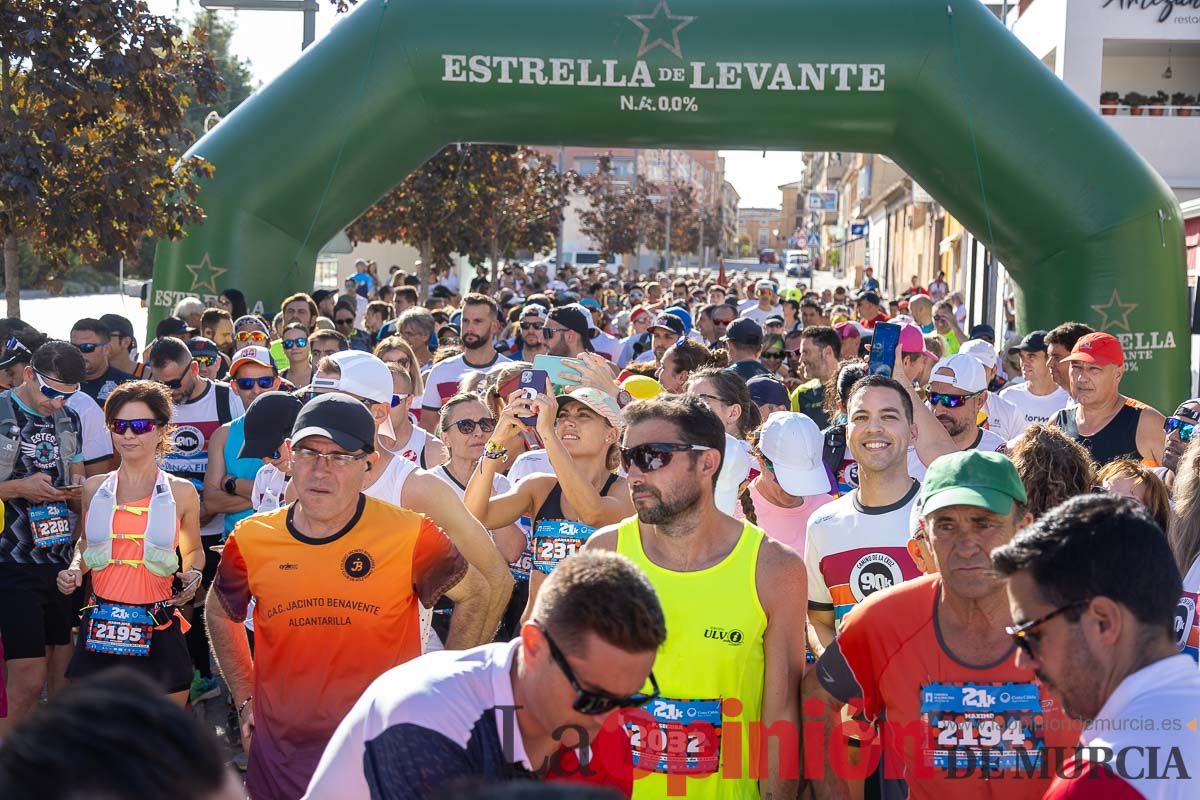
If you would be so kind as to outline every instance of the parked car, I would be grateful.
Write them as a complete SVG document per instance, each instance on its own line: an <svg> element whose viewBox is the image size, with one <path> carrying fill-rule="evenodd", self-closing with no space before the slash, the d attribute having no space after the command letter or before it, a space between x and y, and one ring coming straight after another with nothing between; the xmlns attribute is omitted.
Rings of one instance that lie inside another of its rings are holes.
<svg viewBox="0 0 1200 800"><path fill-rule="evenodd" d="M812 268L810 258L807 252L799 250L789 250L785 252L786 273L788 277L799 278L812 278Z"/></svg>
<svg viewBox="0 0 1200 800"><path fill-rule="evenodd" d="M778 263L775 249L770 248L762 248L759 253L759 264L773 264Z"/></svg>

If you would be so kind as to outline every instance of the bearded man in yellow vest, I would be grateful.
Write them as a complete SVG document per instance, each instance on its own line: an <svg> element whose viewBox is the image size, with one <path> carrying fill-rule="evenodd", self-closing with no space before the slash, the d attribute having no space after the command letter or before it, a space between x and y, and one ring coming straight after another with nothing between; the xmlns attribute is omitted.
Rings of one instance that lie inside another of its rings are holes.
<svg viewBox="0 0 1200 800"><path fill-rule="evenodd" d="M658 652L654 668L661 696L623 716L632 747L634 800L684 795L690 800L721 800L795 797L798 782L799 686L805 663L807 580L803 558L790 548L767 537L761 529L720 512L714 502L714 485L721 466L725 437L722 422L697 397L669 396L630 404L622 410L627 424L621 454L637 516L597 531L586 544L589 549L613 550L627 556L647 575L662 603L669 636Z"/></svg>

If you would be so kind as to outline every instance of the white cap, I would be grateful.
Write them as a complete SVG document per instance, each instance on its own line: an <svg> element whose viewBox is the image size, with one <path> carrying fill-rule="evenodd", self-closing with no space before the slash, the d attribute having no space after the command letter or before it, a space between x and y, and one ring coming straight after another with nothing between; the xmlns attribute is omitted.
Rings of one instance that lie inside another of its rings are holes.
<svg viewBox="0 0 1200 800"><path fill-rule="evenodd" d="M978 359L962 352L942 359L935 364L929 378L930 383L939 382L948 384L967 393L975 393L987 389L987 381L983 366Z"/></svg>
<svg viewBox="0 0 1200 800"><path fill-rule="evenodd" d="M391 371L383 361L370 353L356 350L348 350L332 354L329 358L340 368L340 377L335 378L325 377L320 378L314 377L310 387L317 390L335 390L386 405L390 408L393 392L393 383ZM380 432L390 437L394 436L394 429L388 417L382 424Z"/></svg>
<svg viewBox="0 0 1200 800"><path fill-rule="evenodd" d="M970 355L977 359L985 369L992 369L997 366L998 356L994 346L986 341L981 339L972 339L963 343L960 347L959 353Z"/></svg>
<svg viewBox="0 0 1200 800"><path fill-rule="evenodd" d="M759 279L756 283L756 291L759 289L768 288L774 291L778 290L776 284L772 281L768 279Z"/></svg>
<svg viewBox="0 0 1200 800"><path fill-rule="evenodd" d="M751 459L745 443L726 433L722 464L715 486L715 504L719 510L726 514L733 516L737 507L741 484L749 477L751 470Z"/></svg>
<svg viewBox="0 0 1200 800"><path fill-rule="evenodd" d="M234 354L229 371L231 377L240 366L247 363L252 363L266 367L275 367L274 362L269 349L259 346L247 346L239 350Z"/></svg>
<svg viewBox="0 0 1200 800"><path fill-rule="evenodd" d="M771 462L776 480L787 493L795 497L825 494L831 490L831 481L822 459L824 439L816 424L807 416L801 413L782 411L776 411L769 415L760 432L759 448L765 457Z"/></svg>

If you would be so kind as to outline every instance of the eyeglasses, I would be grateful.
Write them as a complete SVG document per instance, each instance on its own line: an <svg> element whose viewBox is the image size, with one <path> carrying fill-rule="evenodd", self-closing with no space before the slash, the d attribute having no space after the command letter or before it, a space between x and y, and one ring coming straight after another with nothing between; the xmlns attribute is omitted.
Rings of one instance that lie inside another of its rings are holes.
<svg viewBox="0 0 1200 800"><path fill-rule="evenodd" d="M115 419L110 423L109 427L112 432L121 436L125 435L127 431L132 430L135 435L143 435L152 431L162 423L159 420L150 418L139 418L137 419Z"/></svg>
<svg viewBox="0 0 1200 800"><path fill-rule="evenodd" d="M172 380L163 380L155 378L154 380L164 386L171 390L176 391L181 389L184 380L188 374L192 363L195 360L193 356L184 367L179 378Z"/></svg>
<svg viewBox="0 0 1200 800"><path fill-rule="evenodd" d="M83 354L90 354L96 351L102 345L98 343L82 343L75 345Z"/></svg>
<svg viewBox="0 0 1200 800"><path fill-rule="evenodd" d="M773 351L771 352L763 352L759 358L763 359L782 360L784 356L784 351Z"/></svg>
<svg viewBox="0 0 1200 800"><path fill-rule="evenodd" d="M668 466L677 452L704 451L714 449L706 446L678 443L644 443L630 448L620 447L620 459L623 467L627 472L631 466L636 466L641 472L652 472Z"/></svg>
<svg viewBox="0 0 1200 800"><path fill-rule="evenodd" d="M1005 631L1024 652L1031 658L1036 658L1034 650L1040 640L1036 629L1055 617L1061 614L1067 613L1088 607L1092 601L1088 599L1069 604L1053 610L1038 618L1015 626L1006 626Z"/></svg>
<svg viewBox="0 0 1200 800"><path fill-rule="evenodd" d="M394 408L398 407L403 401L410 397L410 394L393 394L391 400L391 407Z"/></svg>
<svg viewBox="0 0 1200 800"><path fill-rule="evenodd" d="M538 625L547 643L552 658L560 668L577 695L572 708L578 713L592 716L606 714L617 708L631 708L640 707L661 695L653 672L650 673L649 678L653 691L649 694L638 694L621 697L604 692L583 689L564 655L544 627Z"/></svg>
<svg viewBox="0 0 1200 800"><path fill-rule="evenodd" d="M714 318L712 321L714 326L726 327L733 322L733 318L727 319L722 319Z"/></svg>
<svg viewBox="0 0 1200 800"><path fill-rule="evenodd" d="M216 357L211 355L202 355L193 355L193 360L197 362L200 366L207 367L212 366L216 361Z"/></svg>
<svg viewBox="0 0 1200 800"><path fill-rule="evenodd" d="M235 337L237 342L243 344L247 342L266 343L268 340L268 335L258 330L245 330L237 333Z"/></svg>
<svg viewBox="0 0 1200 800"><path fill-rule="evenodd" d="M348 326L352 326L354 322L354 317L340 317L335 319L335 325L338 327Z"/></svg>
<svg viewBox="0 0 1200 800"><path fill-rule="evenodd" d="M956 395L939 393L930 391L928 397L930 406L933 407L940 405L945 408L956 409L963 406L970 399L982 394L982 391L972 393L964 395Z"/></svg>
<svg viewBox="0 0 1200 800"><path fill-rule="evenodd" d="M537 330L544 330L543 326L539 323L520 323L520 329L527 332Z"/></svg>
<svg viewBox="0 0 1200 800"><path fill-rule="evenodd" d="M368 453L356 454L341 452L323 453L304 447L293 448L293 457L298 464L312 466L322 461L332 468L339 469L346 468L353 464L366 458Z"/></svg>
<svg viewBox="0 0 1200 800"><path fill-rule="evenodd" d="M1193 435L1195 427L1195 423L1181 420L1171 416L1164 421L1164 433L1169 434L1177 431L1180 441L1185 442L1189 441Z"/></svg>
<svg viewBox="0 0 1200 800"><path fill-rule="evenodd" d="M235 379L237 385L241 390L246 391L253 389L256 385L260 388L267 389L271 388L275 381L275 375L263 376L255 378L239 378Z"/></svg>
<svg viewBox="0 0 1200 800"><path fill-rule="evenodd" d="M451 423L464 435L472 435L475 431L477 427L484 433L492 433L495 429L495 420L491 418L482 418L478 420L464 419ZM448 431L449 427L443 427L443 431Z"/></svg>
<svg viewBox="0 0 1200 800"><path fill-rule="evenodd" d="M561 329L553 328L547 325L542 327L542 332L544 340L550 340L560 333L564 333L568 330L566 328Z"/></svg>
<svg viewBox="0 0 1200 800"><path fill-rule="evenodd" d="M64 399L68 399L79 391L79 386L77 383L75 389L68 391L60 390L50 386L45 381L46 378L54 379L47 376L35 369L34 373L39 385L41 393L50 400Z"/></svg>
<svg viewBox="0 0 1200 800"><path fill-rule="evenodd" d="M732 405L722 398L714 395L701 393L690 393L695 397L720 403L724 405Z"/></svg>
<svg viewBox="0 0 1200 800"><path fill-rule="evenodd" d="M288 350L296 348L305 348L308 344L308 337L299 337L294 339L285 339L282 341L282 345L285 350Z"/></svg>

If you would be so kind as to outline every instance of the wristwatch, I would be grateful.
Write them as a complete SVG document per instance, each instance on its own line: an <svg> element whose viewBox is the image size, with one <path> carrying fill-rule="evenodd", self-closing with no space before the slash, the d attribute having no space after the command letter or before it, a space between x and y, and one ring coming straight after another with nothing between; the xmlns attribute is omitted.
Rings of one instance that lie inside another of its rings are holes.
<svg viewBox="0 0 1200 800"><path fill-rule="evenodd" d="M227 494L236 495L237 485L237 478L232 475L227 475L222 484L223 489Z"/></svg>
<svg viewBox="0 0 1200 800"><path fill-rule="evenodd" d="M616 399L620 408L623 408L632 402L634 398L629 391L622 389L617 395Z"/></svg>

